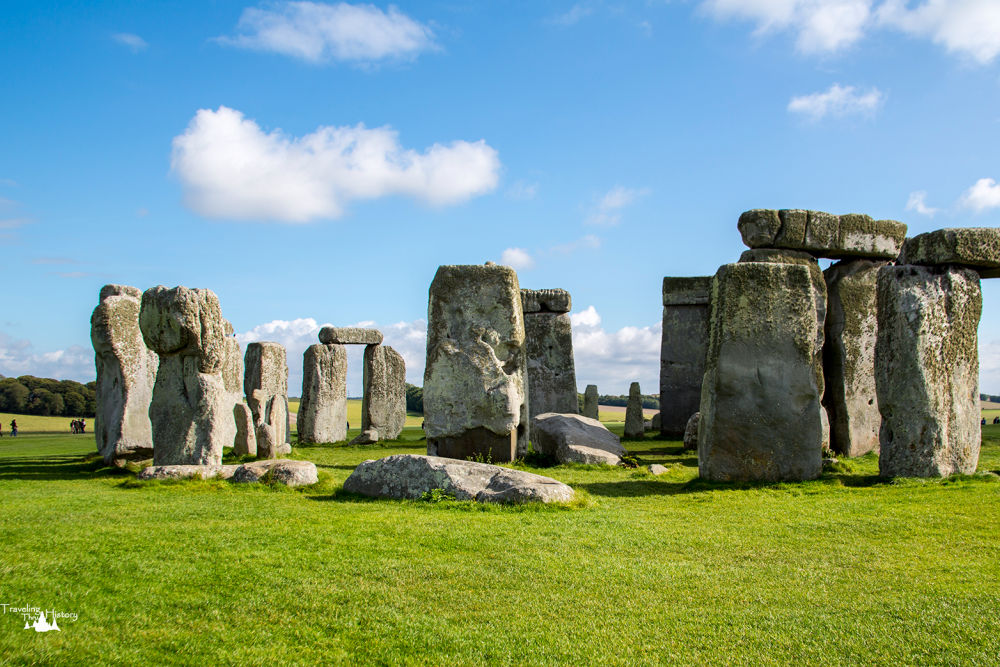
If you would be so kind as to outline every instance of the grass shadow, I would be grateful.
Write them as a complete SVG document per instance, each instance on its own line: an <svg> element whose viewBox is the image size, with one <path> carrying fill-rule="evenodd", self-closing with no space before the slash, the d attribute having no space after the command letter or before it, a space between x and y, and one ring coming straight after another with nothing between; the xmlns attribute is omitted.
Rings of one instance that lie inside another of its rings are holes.
<svg viewBox="0 0 1000 667"><path fill-rule="evenodd" d="M82 455L55 455L35 458L17 457L0 458L0 480L9 479L32 480L66 480L89 479L101 477L128 476L134 474L127 470L108 466L98 454Z"/></svg>

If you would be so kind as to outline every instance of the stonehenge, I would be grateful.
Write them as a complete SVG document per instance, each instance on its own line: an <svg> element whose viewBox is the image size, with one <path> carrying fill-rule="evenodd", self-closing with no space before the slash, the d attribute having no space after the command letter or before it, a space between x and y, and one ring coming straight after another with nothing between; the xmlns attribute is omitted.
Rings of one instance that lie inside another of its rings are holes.
<svg viewBox="0 0 1000 667"><path fill-rule="evenodd" d="M148 412L152 397L158 362L156 353L148 349L140 332L139 321L141 292L137 288L114 284L105 286L100 290L99 303L91 316L91 338L94 350L97 375L97 409L94 426L97 449L107 465L123 466L129 460L151 459L153 452L152 429Z"/></svg>
<svg viewBox="0 0 1000 667"><path fill-rule="evenodd" d="M573 414L579 412L572 338L572 328L569 313L571 309L571 297L567 291L559 289L535 290L521 289L526 342L529 407L529 418L533 421L536 416L543 413Z"/></svg>
<svg viewBox="0 0 1000 667"><path fill-rule="evenodd" d="M638 382L632 382L630 386L629 395L627 402L624 431L624 437L630 439L643 439L645 432L645 424L641 390Z"/></svg>
<svg viewBox="0 0 1000 667"><path fill-rule="evenodd" d="M286 441L287 417L287 384L288 372L285 349L281 344L270 342L256 342L248 344L245 357L244 388L247 403L252 414L258 457L275 458L292 450Z"/></svg>
<svg viewBox="0 0 1000 667"><path fill-rule="evenodd" d="M593 419L599 419L599 400L598 389L596 385L591 384L586 387L584 394L584 401L583 416Z"/></svg>
<svg viewBox="0 0 1000 667"><path fill-rule="evenodd" d="M337 442L346 439L347 390L346 386L347 354L343 345L319 343L306 348L303 360L303 381L297 420L298 441L314 443Z"/></svg>
<svg viewBox="0 0 1000 667"><path fill-rule="evenodd" d="M397 438L405 425L406 413L405 378L405 363L401 355L389 346L371 344L366 346L364 354L363 387L361 434L353 440L351 444L366 444Z"/></svg>
<svg viewBox="0 0 1000 667"><path fill-rule="evenodd" d="M528 418L529 388L526 376L527 358L524 321L520 287L515 271L509 267L489 263L485 265L446 265L439 267L429 289L427 347L423 392L425 429L428 455L461 459L472 457L498 462L510 461L527 453L529 430Z"/></svg>
<svg viewBox="0 0 1000 667"><path fill-rule="evenodd" d="M659 432L664 437L679 437L683 435L687 420L699 407L708 341L710 307L711 277L664 277L662 286L663 304L660 372L660 415Z"/></svg>

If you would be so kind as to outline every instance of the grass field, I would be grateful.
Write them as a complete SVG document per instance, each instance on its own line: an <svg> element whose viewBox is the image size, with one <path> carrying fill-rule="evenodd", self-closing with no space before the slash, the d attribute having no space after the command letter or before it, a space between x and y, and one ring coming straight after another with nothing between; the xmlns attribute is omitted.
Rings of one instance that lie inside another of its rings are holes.
<svg viewBox="0 0 1000 667"><path fill-rule="evenodd" d="M344 494L341 483L361 460L424 449L421 431L408 428L401 441L374 447L296 447L293 455L317 462L322 481L306 490L231 485L225 482L137 483L130 472L107 470L94 460L90 436L34 435L0 441L0 603L78 613L78 620L61 619L62 632L25 632L20 614L0 613L0 656L9 664L358 664L790 664L996 664L1000 659L1000 482L994 476L881 482L874 455L847 462L812 483L766 485L712 485L696 480L696 459L673 442L653 440L630 444L643 463L662 462L670 472L657 478L640 469L575 466L530 469L572 484L584 501L573 507L492 507L469 503L373 501ZM1000 427L986 427L980 470L1000 471Z"/></svg>

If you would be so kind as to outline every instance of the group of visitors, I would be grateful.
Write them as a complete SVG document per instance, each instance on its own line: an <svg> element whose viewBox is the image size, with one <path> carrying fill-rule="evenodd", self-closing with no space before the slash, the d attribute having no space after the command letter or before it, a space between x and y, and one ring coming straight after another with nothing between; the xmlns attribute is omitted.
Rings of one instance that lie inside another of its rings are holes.
<svg viewBox="0 0 1000 667"><path fill-rule="evenodd" d="M71 432L75 434L80 434L85 433L86 423L85 419L80 419L71 421Z"/></svg>
<svg viewBox="0 0 1000 667"><path fill-rule="evenodd" d="M18 429L16 419L10 422L10 437L16 437L18 433ZM0 438L3 434L2 429L2 425L0 425Z"/></svg>

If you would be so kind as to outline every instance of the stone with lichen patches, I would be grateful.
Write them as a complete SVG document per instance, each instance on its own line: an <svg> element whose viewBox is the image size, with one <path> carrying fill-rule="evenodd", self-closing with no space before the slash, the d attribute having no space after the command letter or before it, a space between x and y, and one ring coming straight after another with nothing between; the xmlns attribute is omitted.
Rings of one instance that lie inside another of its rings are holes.
<svg viewBox="0 0 1000 667"><path fill-rule="evenodd" d="M324 443L340 442L346 438L347 391L346 386L347 358L346 349L341 345L314 344L306 349L303 359L303 379L300 403L296 422L299 442Z"/></svg>
<svg viewBox="0 0 1000 667"><path fill-rule="evenodd" d="M252 412L256 438L258 455L267 458L274 458L291 450L286 444L287 410L287 382L288 372L285 349L282 345L272 342L255 342L248 344L245 359L244 388L247 404Z"/></svg>
<svg viewBox="0 0 1000 667"><path fill-rule="evenodd" d="M660 360L660 383L659 410L660 420L657 429L663 437L673 438L682 436L689 415L698 409L707 350L710 309L711 276L689 277L668 277L663 278L662 289L663 303Z"/></svg>
<svg viewBox="0 0 1000 667"><path fill-rule="evenodd" d="M629 394L626 406L626 411L624 431L624 437L630 439L642 439L646 430L643 410L641 390L638 382L632 382L630 386Z"/></svg>
<svg viewBox="0 0 1000 667"><path fill-rule="evenodd" d="M340 345L347 344L378 345L383 342L383 334L377 329L354 327L341 327L325 326L320 331L318 336L321 344L335 344Z"/></svg>
<svg viewBox="0 0 1000 667"><path fill-rule="evenodd" d="M981 277L988 278L1000 277L1000 228L948 228L917 235L905 241L899 259L899 264L934 265L953 265L967 267L977 271Z"/></svg>
<svg viewBox="0 0 1000 667"><path fill-rule="evenodd" d="M906 224L891 220L876 220L864 214L835 215L819 211L809 211L797 209L772 210L768 209L754 209L740 215L738 226L745 244L752 248L780 248L805 251L817 257L838 258L848 258L895 259L905 238Z"/></svg>
<svg viewBox="0 0 1000 667"><path fill-rule="evenodd" d="M599 419L599 398L597 386L592 384L585 387L584 398L583 416L593 419Z"/></svg>
<svg viewBox="0 0 1000 667"><path fill-rule="evenodd" d="M373 436L375 440L392 440L398 437L405 425L406 413L405 378L405 363L401 355L390 346L371 345L366 347L364 355L362 417L361 427L362 431L358 444L369 444Z"/></svg>

